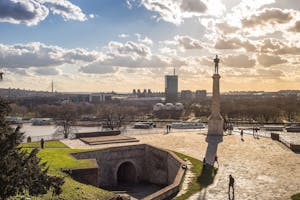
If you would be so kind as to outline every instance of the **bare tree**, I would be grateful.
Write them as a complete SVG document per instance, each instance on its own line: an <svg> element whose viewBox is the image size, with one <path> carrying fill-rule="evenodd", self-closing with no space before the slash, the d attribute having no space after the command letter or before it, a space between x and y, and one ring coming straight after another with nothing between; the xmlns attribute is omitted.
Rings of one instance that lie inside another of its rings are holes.
<svg viewBox="0 0 300 200"><path fill-rule="evenodd" d="M68 138L71 132L71 127L76 123L77 117L77 112L76 107L74 104L70 103L62 106L61 107L58 111L57 113L56 124L57 126L62 128L62 132L64 136L64 138Z"/></svg>

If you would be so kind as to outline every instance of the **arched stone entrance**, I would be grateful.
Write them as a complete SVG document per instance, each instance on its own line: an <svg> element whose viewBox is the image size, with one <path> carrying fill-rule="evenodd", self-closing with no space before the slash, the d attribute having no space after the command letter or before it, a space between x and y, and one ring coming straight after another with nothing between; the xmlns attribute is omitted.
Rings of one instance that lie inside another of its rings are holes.
<svg viewBox="0 0 300 200"><path fill-rule="evenodd" d="M117 181L118 185L129 184L136 183L137 179L137 172L135 167L133 163L128 161L124 162L119 166L117 173Z"/></svg>

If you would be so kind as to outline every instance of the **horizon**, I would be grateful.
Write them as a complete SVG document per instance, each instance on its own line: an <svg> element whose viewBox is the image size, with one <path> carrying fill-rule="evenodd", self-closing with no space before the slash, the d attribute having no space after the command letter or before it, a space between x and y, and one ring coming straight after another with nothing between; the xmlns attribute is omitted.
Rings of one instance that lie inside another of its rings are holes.
<svg viewBox="0 0 300 200"><path fill-rule="evenodd" d="M214 64L213 59L217 53L220 59L221 91L265 91L296 90L300 88L300 43L298 39L300 35L300 5L293 0L280 1L272 0L256 0L252 1L240 0L218 0L214 1L204 0L167 1L153 0L111 0L95 1L73 0L58 1L54 0L41 0L19 1L6 0L0 3L0 9L3 13L0 17L0 71L4 72L4 77L0 84L1 88L27 88L44 91L51 90L51 80L55 84L54 89L60 92L72 92L85 91L89 92L108 91L128 92L138 88L148 88L154 91L164 91L164 76L173 73L174 67L179 78L179 90L203 90L211 91L212 76Z"/></svg>

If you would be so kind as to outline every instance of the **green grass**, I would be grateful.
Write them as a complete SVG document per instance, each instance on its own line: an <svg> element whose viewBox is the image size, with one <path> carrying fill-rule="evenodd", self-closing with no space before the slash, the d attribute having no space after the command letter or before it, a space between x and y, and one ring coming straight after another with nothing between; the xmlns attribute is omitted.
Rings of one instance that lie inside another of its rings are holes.
<svg viewBox="0 0 300 200"><path fill-rule="evenodd" d="M300 200L300 193L299 193L292 195L291 198L293 200Z"/></svg>
<svg viewBox="0 0 300 200"><path fill-rule="evenodd" d="M65 144L61 142L56 140L51 140L53 141L45 141L44 146L44 148L68 148ZM30 143L23 143L19 146L21 147L26 148L40 148L40 142L32 142Z"/></svg>
<svg viewBox="0 0 300 200"><path fill-rule="evenodd" d="M77 160L68 154L70 153L87 151L88 150L72 149L68 148L62 143L58 141L50 141L48 142L44 142L49 144L48 148L42 149L38 152L38 157L42 158L42 162L46 162L49 167L49 174L62 177L65 177L65 182L62 188L63 192L60 196L54 199L65 200L85 200L89 199L98 200L103 200L110 199L114 195L107 191L93 186L80 183L71 178L61 171L61 169L75 168L90 167L94 166L94 162L91 160ZM45 195L43 195L36 198L34 197L31 199L42 200L51 200L51 192L49 192ZM23 149L29 150L30 152L31 148L37 144L34 141L33 143L26 143L25 148L22 144ZM64 146L66 148L60 148ZM26 148L29 146L30 148ZM49 147L52 146L53 148Z"/></svg>
<svg viewBox="0 0 300 200"><path fill-rule="evenodd" d="M214 178L217 172L217 169L212 167L207 166L204 171L202 167L202 162L196 159L180 153L176 152L174 152L175 154L183 160L187 160L186 159L190 161L192 165L191 169L190 169L195 176L192 179L188 186L187 192L178 197L176 197L176 200L184 200L196 193L200 191L204 188L213 183Z"/></svg>

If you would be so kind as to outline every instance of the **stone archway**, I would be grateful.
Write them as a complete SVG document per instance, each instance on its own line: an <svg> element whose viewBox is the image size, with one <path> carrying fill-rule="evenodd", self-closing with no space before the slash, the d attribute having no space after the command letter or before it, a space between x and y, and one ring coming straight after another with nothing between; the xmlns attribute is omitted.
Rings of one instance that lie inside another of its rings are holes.
<svg viewBox="0 0 300 200"><path fill-rule="evenodd" d="M118 167L117 176L117 181L118 185L129 184L136 183L137 177L137 171L133 163L128 161L125 162L124 162Z"/></svg>

